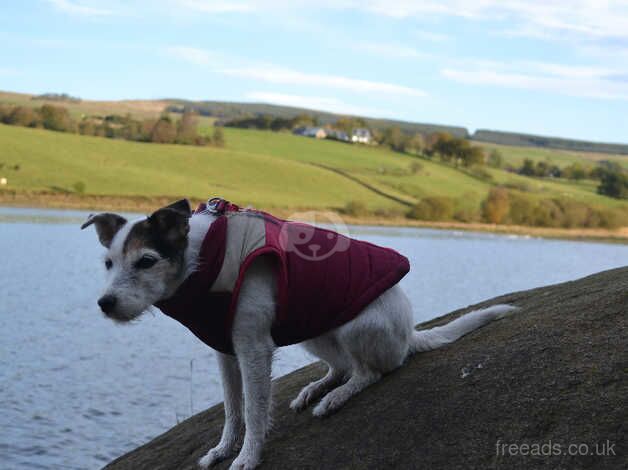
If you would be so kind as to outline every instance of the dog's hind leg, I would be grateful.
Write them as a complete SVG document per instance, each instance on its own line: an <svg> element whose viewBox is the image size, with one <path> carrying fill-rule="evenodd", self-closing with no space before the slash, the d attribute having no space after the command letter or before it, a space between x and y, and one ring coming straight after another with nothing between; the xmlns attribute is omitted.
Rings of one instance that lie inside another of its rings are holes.
<svg viewBox="0 0 628 470"><path fill-rule="evenodd" d="M220 442L199 460L199 465L203 470L229 457L234 451L244 425L242 414L242 384L240 371L236 357L234 356L217 352L217 358L222 380L224 397L225 424Z"/></svg>
<svg viewBox="0 0 628 470"><path fill-rule="evenodd" d="M298 395L290 404L290 408L295 411L301 411L311 403L333 388L339 385L350 374L350 363L347 355L338 343L333 334L326 334L326 335L307 341L301 344L307 351L324 361L328 367L326 375L320 379L309 384L302 389Z"/></svg>
<svg viewBox="0 0 628 470"><path fill-rule="evenodd" d="M398 286L394 286L368 305L360 315L350 322L333 331L339 345L349 355L351 366L351 376L347 382L329 392L312 411L315 416L324 416L335 411L345 404L350 398L380 379L382 375L399 367L408 355L412 330L412 311L408 299Z"/></svg>

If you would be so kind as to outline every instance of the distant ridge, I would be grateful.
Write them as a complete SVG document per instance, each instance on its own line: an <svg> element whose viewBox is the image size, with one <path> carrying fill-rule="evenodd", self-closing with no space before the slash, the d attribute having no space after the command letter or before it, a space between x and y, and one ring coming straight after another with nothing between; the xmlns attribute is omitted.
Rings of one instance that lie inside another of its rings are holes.
<svg viewBox="0 0 628 470"><path fill-rule="evenodd" d="M97 113L102 114L132 114L144 117L157 116L163 111L182 112L185 107L196 110L199 114L215 118L220 121L249 116L268 115L276 117L289 118L302 114L307 114L317 117L322 125L333 123L340 117L348 115L310 109L263 103L182 100L174 98L149 100L130 100L108 101L83 100L60 93L48 93L37 96L26 94L0 91L0 104L7 104L31 106L39 106L43 103L59 104L85 114ZM628 155L628 143L607 143L494 130L479 129L472 135L466 127L427 123L421 123L399 120L354 116L362 118L371 128L382 129L395 126L408 134L419 133L447 132L454 136L482 142L513 146L518 146L600 153ZM70 99L59 102L59 97Z"/></svg>
<svg viewBox="0 0 628 470"><path fill-rule="evenodd" d="M604 143L537 135L481 129L472 134L465 127L426 123L419 123L406 121L355 116L364 119L367 124L373 128L382 129L395 126L408 133L421 133L446 132L454 136L481 142L515 146L526 146L577 151L628 155L628 144L610 143ZM218 101L194 101L175 99L167 99L171 104L167 109L172 112L182 112L185 107L196 110L199 114L225 120L248 116L269 115L274 117L291 118L301 114L308 114L316 117L322 125L333 123L340 117L347 115L303 108L261 103L224 102Z"/></svg>
<svg viewBox="0 0 628 470"><path fill-rule="evenodd" d="M604 143L537 135L479 129L471 136L472 140L491 143L514 146L528 146L577 151L603 153L628 155L628 144Z"/></svg>
<svg viewBox="0 0 628 470"><path fill-rule="evenodd" d="M208 101L193 101L174 99L167 99L171 104L167 109L172 112L180 112L186 107L194 110L200 114L226 120L247 116L268 115L284 118L291 118L304 113L316 117L322 125L334 123L338 118L348 115L309 109L262 103L251 103ZM353 116L364 119L368 125L374 128L382 129L395 126L408 133L423 132L421 133L447 132L457 137L469 138L469 131L463 127L424 123L419 123L397 120L374 118L359 116Z"/></svg>

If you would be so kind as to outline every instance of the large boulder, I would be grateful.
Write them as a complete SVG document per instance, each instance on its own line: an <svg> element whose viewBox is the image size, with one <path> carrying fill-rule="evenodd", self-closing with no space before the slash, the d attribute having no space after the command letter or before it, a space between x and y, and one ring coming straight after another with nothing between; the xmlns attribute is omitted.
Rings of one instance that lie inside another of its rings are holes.
<svg viewBox="0 0 628 470"><path fill-rule="evenodd" d="M337 414L325 419L314 418L309 410L295 415L287 406L302 386L323 375L323 367L317 362L274 381L274 424L264 450L262 468L363 469L367 468L490 469L627 468L626 436L628 385L628 267L595 274L581 280L509 294L457 311L418 326L425 328L445 323L467 311L497 303L513 303L523 308L515 315L488 325L445 348L412 356L405 365L349 401ZM222 405L217 405L183 422L147 444L111 462L106 469L194 469L199 458L219 440L223 419ZM227 468L229 459L217 468Z"/></svg>

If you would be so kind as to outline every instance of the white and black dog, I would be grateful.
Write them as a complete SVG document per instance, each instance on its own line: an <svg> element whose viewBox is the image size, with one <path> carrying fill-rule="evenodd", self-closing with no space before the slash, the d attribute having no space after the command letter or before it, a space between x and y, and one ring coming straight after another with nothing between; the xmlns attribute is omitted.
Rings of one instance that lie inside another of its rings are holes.
<svg viewBox="0 0 628 470"><path fill-rule="evenodd" d="M412 310L409 300L398 285L393 285L368 304L355 318L321 335L301 342L305 349L322 360L328 367L327 375L304 387L289 406L298 412L320 398L313 410L313 415L321 417L339 409L348 399L402 364L411 353L435 349L450 343L493 320L500 319L517 308L509 305L498 305L471 312L443 326L421 331L414 331ZM107 270L107 283L98 305L107 316L118 322L127 322L136 318L151 306L172 297L198 267L199 252L209 230L218 217L207 210L192 214L188 201L182 200L135 221L128 221L118 214L104 213L91 216L81 228L95 224L101 244L107 248L104 264ZM200 467L206 468L233 455L244 430L244 440L239 454L231 465L231 469L253 469L260 463L264 440L269 428L271 395L271 362L276 345L271 334L277 311L277 270L269 258L261 256L249 265L243 275L231 331L233 354L217 353L224 391L225 424L220 442L199 460Z"/></svg>

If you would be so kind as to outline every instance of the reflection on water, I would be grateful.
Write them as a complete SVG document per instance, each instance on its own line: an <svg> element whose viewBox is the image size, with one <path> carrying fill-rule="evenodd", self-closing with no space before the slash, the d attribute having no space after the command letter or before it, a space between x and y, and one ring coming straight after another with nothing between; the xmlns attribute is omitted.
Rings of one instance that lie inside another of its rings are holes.
<svg viewBox="0 0 628 470"><path fill-rule="evenodd" d="M155 311L133 325L116 326L100 314L95 303L103 280L102 250L93 231L79 229L89 212L0 208L0 406L3 431L0 435L0 460L3 468L95 468L154 437L186 417L221 400L222 391L213 353L179 324ZM416 322L501 294L580 277L597 271L628 264L628 246L562 241L475 233L404 228L349 227L353 236L394 248L411 258L412 271L400 282L414 304ZM311 361L297 346L281 349L274 365L274 375L280 375Z"/></svg>

